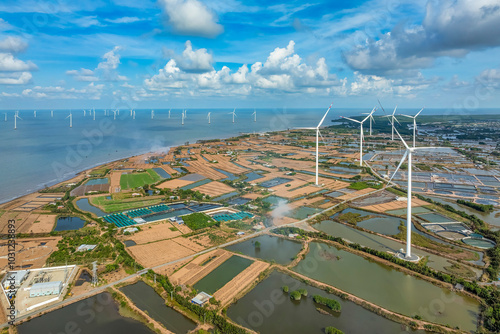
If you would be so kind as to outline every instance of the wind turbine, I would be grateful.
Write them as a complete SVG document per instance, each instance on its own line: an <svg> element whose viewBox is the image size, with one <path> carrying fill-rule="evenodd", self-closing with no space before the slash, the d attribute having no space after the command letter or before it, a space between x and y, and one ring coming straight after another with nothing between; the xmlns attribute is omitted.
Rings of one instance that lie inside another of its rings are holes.
<svg viewBox="0 0 500 334"><path fill-rule="evenodd" d="M131 108L130 113L131 118L133 115L133 110Z"/></svg>
<svg viewBox="0 0 500 334"><path fill-rule="evenodd" d="M95 108L93 108L93 119L95 122Z"/></svg>
<svg viewBox="0 0 500 334"><path fill-rule="evenodd" d="M331 104L318 124L317 127L302 128L298 128L301 129L316 130L316 181L316 185L319 186L319 135L323 138L320 132L320 128L325 119L333 104Z"/></svg>
<svg viewBox="0 0 500 334"><path fill-rule="evenodd" d="M70 128L72 128L72 114L70 110L70 114L65 118L69 118L70 122Z"/></svg>
<svg viewBox="0 0 500 334"><path fill-rule="evenodd" d="M84 118L86 115L86 110L84 108L83 112Z"/></svg>
<svg viewBox="0 0 500 334"><path fill-rule="evenodd" d="M417 124L416 123L416 117L422 112L424 108L423 108L414 116L407 115L403 114L399 114L402 116L408 117L413 119L413 147L415 147L416 133Z"/></svg>
<svg viewBox="0 0 500 334"><path fill-rule="evenodd" d="M375 121L372 114L376 111L376 107L374 108L373 108L371 113L361 113L364 115L369 115L370 122L370 126L369 133L371 137L372 135L372 120L374 124L375 122Z"/></svg>
<svg viewBox="0 0 500 334"><path fill-rule="evenodd" d="M51 110L51 118L53 118L53 110Z"/></svg>
<svg viewBox="0 0 500 334"><path fill-rule="evenodd" d="M211 112L208 112L207 119L208 117L208 124L211 124Z"/></svg>
<svg viewBox="0 0 500 334"><path fill-rule="evenodd" d="M394 121L395 121L399 124L400 124L396 117L395 118L395 113L397 108L397 104L392 114L391 115L384 115L385 118L386 116L389 120L391 125L392 131L391 139L393 142L394 138L394 129L395 131ZM381 107L385 114L385 110L381 104L379 100L378 101Z"/></svg>
<svg viewBox="0 0 500 334"><path fill-rule="evenodd" d="M4 120L6 123L7 121L7 113L4 113L4 117L5 115Z"/></svg>
<svg viewBox="0 0 500 334"><path fill-rule="evenodd" d="M34 110L34 118L36 118L36 110Z"/></svg>
<svg viewBox="0 0 500 334"><path fill-rule="evenodd" d="M17 130L17 119L23 120L21 119L23 118L19 117L18 112L17 110L14 117L15 123L14 121L15 125L14 123L14 129Z"/></svg>
<svg viewBox="0 0 500 334"><path fill-rule="evenodd" d="M254 108L254 113L252 113L252 116L254 116L254 122L256 122L257 117L257 113L255 109Z"/></svg>
<svg viewBox="0 0 500 334"><path fill-rule="evenodd" d="M154 119L154 110L151 110L151 119Z"/></svg>
<svg viewBox="0 0 500 334"><path fill-rule="evenodd" d="M409 147L396 129L396 132L406 149L406 150L399 164L393 174L388 183L390 183L407 157L408 159L408 174L407 181L408 179L407 190L407 221L406 225L407 231L407 239L405 259L412 261L416 261L420 258L417 256L411 256L411 230L412 226L411 219L411 202L412 194L411 196L412 182L412 152L419 150L434 149L438 149L442 147Z"/></svg>
<svg viewBox="0 0 500 334"><path fill-rule="evenodd" d="M182 112L182 125L184 125L185 113L184 109Z"/></svg>
<svg viewBox="0 0 500 334"><path fill-rule="evenodd" d="M235 123L235 116L236 118L235 108L232 113L231 111L229 114L232 114L232 123Z"/></svg>
<svg viewBox="0 0 500 334"><path fill-rule="evenodd" d="M363 146L363 137L364 139L363 130L363 123L373 114L374 110L372 110L372 112L361 121L356 120L354 119L341 116L341 118L347 119L348 120L353 121L360 124L360 166L362 166Z"/></svg>
<svg viewBox="0 0 500 334"><path fill-rule="evenodd" d="M114 116L114 120L116 120L116 118L117 110L113 110Z"/></svg>
<svg viewBox="0 0 500 334"><path fill-rule="evenodd" d="M171 116L171 109L169 109L168 113L168 117L170 120Z"/></svg>

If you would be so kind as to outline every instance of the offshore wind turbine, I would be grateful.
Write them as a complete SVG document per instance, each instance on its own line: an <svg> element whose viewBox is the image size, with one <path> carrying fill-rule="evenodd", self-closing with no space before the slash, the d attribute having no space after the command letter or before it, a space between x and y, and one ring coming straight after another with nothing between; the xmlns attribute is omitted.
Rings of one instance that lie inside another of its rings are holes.
<svg viewBox="0 0 500 334"><path fill-rule="evenodd" d="M208 112L207 116L208 120L208 124L211 124L211 112Z"/></svg>
<svg viewBox="0 0 500 334"><path fill-rule="evenodd" d="M419 257L411 254L411 230L412 226L411 219L411 202L412 194L411 196L412 182L412 153L417 150L438 149L442 147L409 147L396 129L396 132L406 149L406 150L400 162L389 181L389 185L406 158L408 158L408 173L407 182L408 180L407 189L407 221L406 225L407 231L407 240L405 258L407 260L414 261L418 261Z"/></svg>
<svg viewBox="0 0 500 334"><path fill-rule="evenodd" d="M95 122L95 108L93 108L93 119Z"/></svg>
<svg viewBox="0 0 500 334"><path fill-rule="evenodd" d="M168 113L168 117L170 120L171 116L171 109L169 109Z"/></svg>
<svg viewBox="0 0 500 334"><path fill-rule="evenodd" d="M53 118L53 110L51 110L51 118Z"/></svg>
<svg viewBox="0 0 500 334"><path fill-rule="evenodd" d="M154 110L151 110L151 119L154 119Z"/></svg>
<svg viewBox="0 0 500 334"><path fill-rule="evenodd" d="M256 122L257 118L257 114L256 109L254 109L254 113L252 113L252 116L254 116L254 122Z"/></svg>
<svg viewBox="0 0 500 334"><path fill-rule="evenodd" d="M86 115L86 110L84 108L83 112L84 118Z"/></svg>
<svg viewBox="0 0 500 334"><path fill-rule="evenodd" d="M393 142L394 138L394 133L395 127L394 123L395 121L399 124L400 124L396 117L395 118L395 113L397 108L397 104L392 114L391 115L384 115L385 118L386 116L389 120L391 125L392 131L391 139ZM385 114L385 110L381 104L379 100L378 101L381 107Z"/></svg>
<svg viewBox="0 0 500 334"><path fill-rule="evenodd" d="M72 128L72 114L70 110L70 114L65 118L69 118L70 122L70 126L68 127Z"/></svg>
<svg viewBox="0 0 500 334"><path fill-rule="evenodd" d="M117 110L113 110L114 118L114 120L116 120Z"/></svg>
<svg viewBox="0 0 500 334"><path fill-rule="evenodd" d="M417 124L416 123L416 117L422 112L424 108L423 108L414 116L407 115L403 114L399 114L402 116L408 117L413 119L413 147L415 147L416 133Z"/></svg>
<svg viewBox="0 0 500 334"><path fill-rule="evenodd" d="M229 114L232 114L232 123L235 123L235 116L236 118L235 108L232 113L231 111Z"/></svg>
<svg viewBox="0 0 500 334"><path fill-rule="evenodd" d="M180 124L184 125L185 114L185 110L183 110L182 113L182 123Z"/></svg>
<svg viewBox="0 0 500 334"><path fill-rule="evenodd" d="M36 118L36 114L37 114L35 109L34 112L34 118Z"/></svg>
<svg viewBox="0 0 500 334"><path fill-rule="evenodd" d="M133 120L135 120L136 113L134 109L133 112Z"/></svg>
<svg viewBox="0 0 500 334"><path fill-rule="evenodd" d="M23 120L21 119L23 118L19 117L18 112L17 110L14 117L14 129L17 130L17 119Z"/></svg>
<svg viewBox="0 0 500 334"><path fill-rule="evenodd" d="M376 111L376 108L377 107L373 108L371 113L361 113L364 115L369 115L370 122L369 125L370 125L369 132L370 136L372 136L372 120L374 124L375 122L375 121L372 114Z"/></svg>
<svg viewBox="0 0 500 334"><path fill-rule="evenodd" d="M7 122L7 113L4 113L4 122Z"/></svg>
<svg viewBox="0 0 500 334"><path fill-rule="evenodd" d="M372 112L361 121L356 120L351 118L341 116L341 118L347 119L348 120L353 121L360 124L360 166L362 166L363 146L363 140L364 136L363 131L363 123L373 114L374 110L372 110Z"/></svg>

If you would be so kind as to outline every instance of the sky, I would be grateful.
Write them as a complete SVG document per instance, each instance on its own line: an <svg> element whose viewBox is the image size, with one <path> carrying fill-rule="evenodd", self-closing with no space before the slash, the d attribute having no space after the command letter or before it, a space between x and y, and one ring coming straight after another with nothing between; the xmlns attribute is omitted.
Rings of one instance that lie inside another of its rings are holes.
<svg viewBox="0 0 500 334"><path fill-rule="evenodd" d="M441 108L459 112L498 107L500 103L500 0L443 0L439 1L405 0L338 1L318 0L265 1L259 0L97 0L93 1L1 0L0 5L0 109L127 108L326 108L331 103L342 108L373 108L379 98L386 106Z"/></svg>

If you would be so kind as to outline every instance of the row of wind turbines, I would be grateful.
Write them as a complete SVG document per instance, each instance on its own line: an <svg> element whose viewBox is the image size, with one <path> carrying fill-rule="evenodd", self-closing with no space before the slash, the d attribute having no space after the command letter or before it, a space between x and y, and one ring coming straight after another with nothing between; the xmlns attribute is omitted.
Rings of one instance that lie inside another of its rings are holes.
<svg viewBox="0 0 500 334"><path fill-rule="evenodd" d="M411 148L402 137L395 127L395 123L399 123L395 115L397 109L397 105L391 115L383 115L387 117L391 126L391 137L394 141L394 131L405 147L405 151L396 169L389 180L386 186L393 184L393 179L406 159L408 167L407 188L407 210L406 229L407 233L406 240L406 251L396 254L397 257L410 261L415 262L421 259L416 255L412 254L411 250L412 224L411 220L412 180L412 155L415 151L419 151L436 149L440 149L443 147L416 147L416 131L417 127L416 118L423 110L423 108L414 116L403 114L399 115L413 119L413 145ZM370 123L370 137L372 134L372 122L375 122L373 115L378 108L373 108L371 112L362 114L367 116L361 120L340 116L343 118L360 124L360 166L363 166L363 146L364 136L363 125L368 119ZM319 186L319 136L325 141L321 134L320 129L327 115L333 106L331 104L316 127L298 128L296 129L315 130L316 134L316 185ZM383 107L380 105L384 111Z"/></svg>
<svg viewBox="0 0 500 334"><path fill-rule="evenodd" d="M181 125L185 125L185 120L187 117L187 110L183 109L181 115ZM19 115L19 111L16 111L14 118L14 129L17 130L17 119L23 120ZM69 117L69 127L72 128L73 122L73 114L71 109L69 115L65 118L68 119ZM88 115L93 117L94 121L96 118L95 108L93 108L88 110ZM113 120L116 120L116 117L119 116L120 110L116 109L111 111L113 114ZM235 123L236 113L236 108L233 111L229 113L232 117L232 123ZM250 115L253 117L253 121L257 123L257 112L254 108L254 112ZM130 116L135 121L136 112L133 108L130 111ZM211 112L207 113L208 124L211 124ZM151 109L151 119L153 120L155 116L155 111ZM106 108L104 111L104 116L109 116L110 114ZM87 115L87 110L83 109L83 116L86 117ZM168 112L168 119L172 118L171 117L171 108ZM4 121L7 122L7 113L4 113ZM36 109L34 112L34 118L38 117ZM51 117L53 117L53 110L51 110Z"/></svg>

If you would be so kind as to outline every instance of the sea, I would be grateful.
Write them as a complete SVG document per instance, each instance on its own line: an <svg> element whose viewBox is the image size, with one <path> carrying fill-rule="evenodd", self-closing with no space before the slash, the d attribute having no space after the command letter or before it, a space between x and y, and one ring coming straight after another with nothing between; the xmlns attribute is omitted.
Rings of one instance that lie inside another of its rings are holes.
<svg viewBox="0 0 500 334"><path fill-rule="evenodd" d="M227 138L245 133L260 133L302 127L316 127L327 109L293 109L275 108L277 109L237 109L234 124L231 113L234 109L205 109L187 110L184 126L181 119L182 109L169 110L154 109L154 119L151 118L151 110L136 110L134 119L128 110L121 110L114 120L114 114L108 110L107 115L103 109L95 110L95 120L89 110L84 117L83 110L54 110L52 118L50 110L38 110L35 118L32 110L20 110L16 131L14 127L14 110L5 110L0 113L0 204L10 200L71 178L77 173L104 163L148 152L167 152L170 147L205 139ZM332 125L332 120L338 120L340 116L357 116L372 109L340 109L332 108L322 126ZM398 109L402 113L416 113L419 109ZM425 114L445 114L444 110L429 110ZM211 124L208 123L207 114L211 113ZM256 110L257 114L256 122L252 114ZM68 115L72 113L72 128ZM8 114L5 122L3 113ZM485 110L485 115L492 110Z"/></svg>

